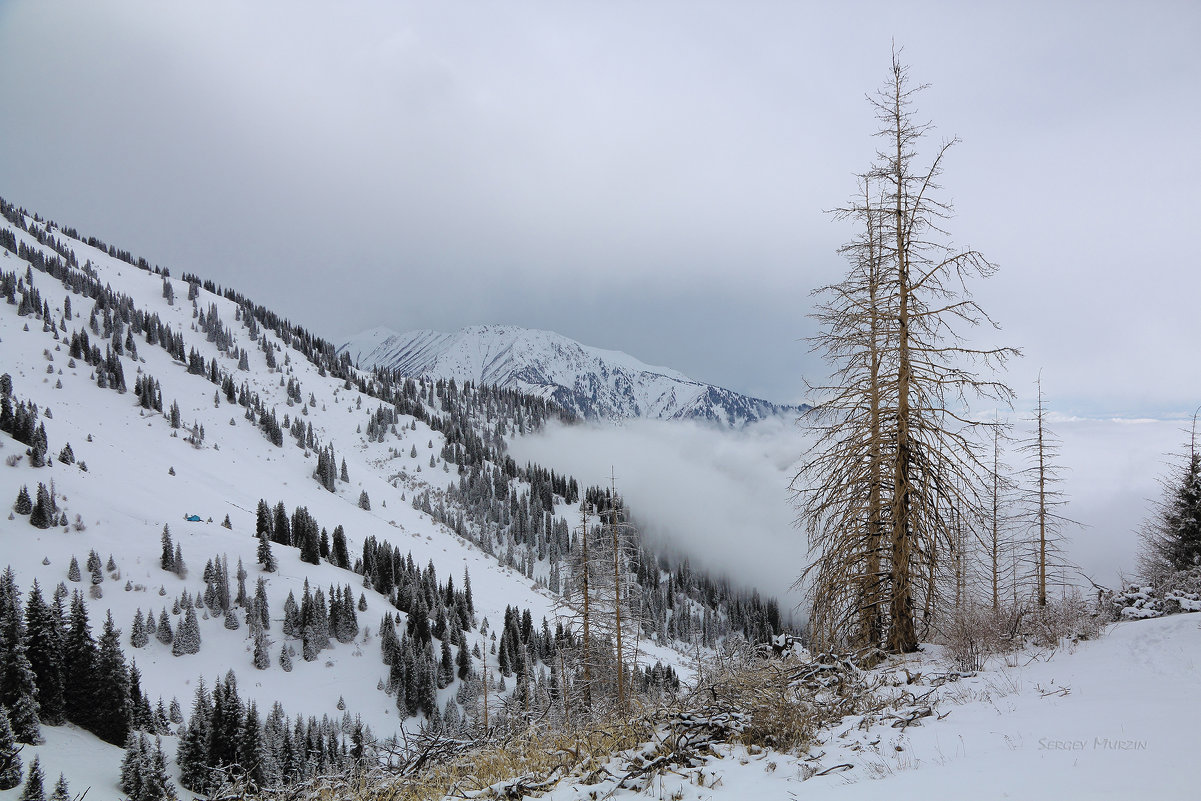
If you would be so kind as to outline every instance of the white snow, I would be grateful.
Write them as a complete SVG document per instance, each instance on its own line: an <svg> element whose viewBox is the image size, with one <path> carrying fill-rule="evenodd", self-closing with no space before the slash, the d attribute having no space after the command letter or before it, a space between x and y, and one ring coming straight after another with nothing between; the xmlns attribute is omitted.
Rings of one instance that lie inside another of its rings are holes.
<svg viewBox="0 0 1201 801"><path fill-rule="evenodd" d="M339 348L365 369L381 365L414 376L420 375L493 384L555 399L585 417L616 420L630 418L671 419L701 418L735 426L781 412L775 405L702 383L669 368L648 365L625 353L587 346L554 332L510 326L486 325L468 327L454 333L420 330L401 333L378 327L360 333Z"/></svg>
<svg viewBox="0 0 1201 801"><path fill-rule="evenodd" d="M718 801L820 799L1143 799L1182 801L1198 798L1199 782L1197 716L1201 701L1201 615L1178 615L1154 620L1114 624L1104 638L1055 651L1028 652L971 677L937 688L935 715L902 729L879 723L861 731L852 718L825 734L826 740L801 757L771 752L752 754L740 746L725 746L700 769L667 775L638 790L616 789L612 798L711 799ZM603 797L615 788L610 780L594 786L562 785L546 797L555 801L578 801ZM933 648L904 662L910 672L946 672ZM895 671L899 666L892 662L880 670Z"/></svg>

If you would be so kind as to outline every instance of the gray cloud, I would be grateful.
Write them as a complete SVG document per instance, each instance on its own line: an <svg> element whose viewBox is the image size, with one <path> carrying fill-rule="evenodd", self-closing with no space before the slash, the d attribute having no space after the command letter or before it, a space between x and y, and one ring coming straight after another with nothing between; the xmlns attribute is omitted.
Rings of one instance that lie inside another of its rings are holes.
<svg viewBox="0 0 1201 801"><path fill-rule="evenodd" d="M1144 413L1192 408L1201 364L1186 356L1201 334L1194 303L1201 280L1189 259L1201 163L1195 156L1201 57L1195 46L1201 11L1195 3L1013 3L988 8L934 4L655 3L480 4L229 2L193 4L14 0L0 7L1 194L158 262L236 286L336 340L369 325L450 329L481 321L553 328L589 344L614 347L732 388L790 401L802 393L801 374L821 376L825 368L805 355L807 293L842 270L834 250L848 233L821 213L842 201L873 153L871 112L863 98L883 77L892 40L904 45L916 79L934 84L919 104L941 134L962 136L944 181L960 212L951 230L1001 264L1001 275L978 293L1006 330L997 337L1028 352L1011 379L1023 395L1040 367L1057 385L1056 406L1075 412Z"/></svg>

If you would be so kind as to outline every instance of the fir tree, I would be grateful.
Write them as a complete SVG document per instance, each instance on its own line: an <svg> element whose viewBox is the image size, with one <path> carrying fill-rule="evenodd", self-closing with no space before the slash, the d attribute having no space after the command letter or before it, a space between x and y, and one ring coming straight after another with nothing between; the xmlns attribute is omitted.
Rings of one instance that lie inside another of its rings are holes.
<svg viewBox="0 0 1201 801"><path fill-rule="evenodd" d="M38 692L39 716L41 722L55 726L60 725L65 721L63 674L63 620L61 600L56 599L54 606L47 605L43 599L39 584L35 579L26 608L25 619L27 650L30 665L33 671Z"/></svg>
<svg viewBox="0 0 1201 801"><path fill-rule="evenodd" d="M253 608L260 616L260 625L263 630L269 630L270 624L268 601L265 586L265 581L260 577L257 581Z"/></svg>
<svg viewBox="0 0 1201 801"><path fill-rule="evenodd" d="M146 771L147 753L147 742L144 734L131 732L128 737L121 766L120 785L122 790L131 801L140 801L143 797L143 783Z"/></svg>
<svg viewBox="0 0 1201 801"><path fill-rule="evenodd" d="M1163 480L1164 498L1157 503L1154 517L1144 525L1144 552L1140 560L1142 571L1149 580L1159 579L1163 569L1186 570L1201 563L1201 450L1197 449L1195 433L1185 463L1177 468L1175 477Z"/></svg>
<svg viewBox="0 0 1201 801"><path fill-rule="evenodd" d="M63 656L64 707L67 720L90 730L94 720L94 700L96 693L96 671L97 649L90 630L90 625L82 595L77 590L72 597L68 626L64 641Z"/></svg>
<svg viewBox="0 0 1201 801"><path fill-rule="evenodd" d="M130 643L133 648L141 648L146 646L150 640L142 610L139 607L136 611L134 619L131 628Z"/></svg>
<svg viewBox="0 0 1201 801"><path fill-rule="evenodd" d="M175 572L174 546L168 525L164 523L161 539L162 548L160 560L160 565L161 569L171 572Z"/></svg>
<svg viewBox="0 0 1201 801"><path fill-rule="evenodd" d="M13 507L14 512L21 515L30 514L33 508L32 502L26 485L23 485L20 489Z"/></svg>
<svg viewBox="0 0 1201 801"><path fill-rule="evenodd" d="M243 565L241 558L239 558L236 574L237 586L237 593L235 599L235 603L239 606L244 607L248 605L248 598L245 584L245 580L248 575Z"/></svg>
<svg viewBox="0 0 1201 801"><path fill-rule="evenodd" d="M76 557L73 555L70 562L68 570L68 578L70 581L77 582L81 581L81 573L79 564Z"/></svg>
<svg viewBox="0 0 1201 801"><path fill-rule="evenodd" d="M276 562L271 550L270 540L265 531L259 535L259 543L256 556L258 564L267 572L274 572L276 569Z"/></svg>
<svg viewBox="0 0 1201 801"><path fill-rule="evenodd" d="M40 529L50 528L55 524L57 517L56 510L45 484L39 482L35 501L30 514L30 524Z"/></svg>
<svg viewBox="0 0 1201 801"><path fill-rule="evenodd" d="M22 766L18 746L16 745L6 709L0 705L0 790L6 790L16 787L21 782Z"/></svg>
<svg viewBox="0 0 1201 801"><path fill-rule="evenodd" d="M457 675L461 680L465 680L470 676L472 667L472 660L470 652L466 645L465 640L460 639L457 657L456 659Z"/></svg>
<svg viewBox="0 0 1201 801"><path fill-rule="evenodd" d="M164 607L161 612L156 626L155 633L156 639L163 644L172 644L174 638L174 634L170 619L168 615L167 611Z"/></svg>
<svg viewBox="0 0 1201 801"><path fill-rule="evenodd" d="M116 628L110 611L105 620L104 629L100 638L96 664L96 691L93 697L95 719L91 729L98 737L112 744L124 744L129 734L132 715L130 692L130 679L120 644L120 630Z"/></svg>
<svg viewBox="0 0 1201 801"><path fill-rule="evenodd" d="M200 649L201 639L198 622L194 607L189 606L185 612L184 619L174 637L172 652L174 656L197 653Z"/></svg>
<svg viewBox="0 0 1201 801"><path fill-rule="evenodd" d="M260 626L255 628L254 643L253 663L256 668L260 670L264 670L270 667L270 663L269 644L265 633Z"/></svg>
<svg viewBox="0 0 1201 801"><path fill-rule="evenodd" d="M244 780L252 788L259 788L264 786L266 782L265 764L269 756L267 745L264 741L256 703L251 702L236 737L236 763L240 766Z"/></svg>
<svg viewBox="0 0 1201 801"><path fill-rule="evenodd" d="M333 531L330 561L336 566L345 569L351 568L347 547L345 533L342 526L338 524Z"/></svg>
<svg viewBox="0 0 1201 801"><path fill-rule="evenodd" d="M453 681L455 674L455 664L450 647L448 639L441 639L441 649L439 666L438 671L438 689L446 688Z"/></svg>
<svg viewBox="0 0 1201 801"><path fill-rule="evenodd" d="M211 718L213 711L212 702L204 685L203 679L199 679L191 715L177 750L176 761L180 769L180 781L185 788L202 793L207 789L210 776L208 746Z"/></svg>
<svg viewBox="0 0 1201 801"><path fill-rule="evenodd" d="M265 536L270 539L272 532L273 519L271 509L264 499L260 499L256 508L256 537L261 538Z"/></svg>
<svg viewBox="0 0 1201 801"><path fill-rule="evenodd" d="M21 794L18 801L45 801L46 798L44 788L44 777L39 758L35 756L29 770L27 778Z"/></svg>
<svg viewBox="0 0 1201 801"><path fill-rule="evenodd" d="M70 791L69 786L63 774L61 773L55 785L53 792L48 801L72 801L72 797Z"/></svg>
<svg viewBox="0 0 1201 801"><path fill-rule="evenodd" d="M319 563L320 552L319 551L319 544L316 532L307 526L300 543L300 559L305 562L315 565Z"/></svg>

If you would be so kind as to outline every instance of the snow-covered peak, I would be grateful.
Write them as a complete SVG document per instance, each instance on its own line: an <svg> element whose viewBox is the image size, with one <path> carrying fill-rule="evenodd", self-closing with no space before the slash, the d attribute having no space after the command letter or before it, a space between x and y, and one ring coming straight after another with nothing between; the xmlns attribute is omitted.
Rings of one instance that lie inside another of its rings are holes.
<svg viewBox="0 0 1201 801"><path fill-rule="evenodd" d="M626 353L587 346L555 332L502 325L474 325L452 333L422 330L399 333L378 327L363 332L340 347L362 368L385 367L407 375L437 377L513 388L546 397L586 418L615 420L637 417L659 419L703 419L731 427L791 411L778 405L690 379L679 371L647 364Z"/></svg>

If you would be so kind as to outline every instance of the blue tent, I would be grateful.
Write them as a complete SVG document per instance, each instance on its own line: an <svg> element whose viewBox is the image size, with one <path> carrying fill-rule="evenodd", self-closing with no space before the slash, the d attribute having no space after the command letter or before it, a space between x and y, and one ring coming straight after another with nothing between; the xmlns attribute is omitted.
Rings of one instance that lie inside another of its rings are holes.
<svg viewBox="0 0 1201 801"><path fill-rule="evenodd" d="M186 515L185 520L189 522L203 522L200 516L194 514L192 515Z"/></svg>

